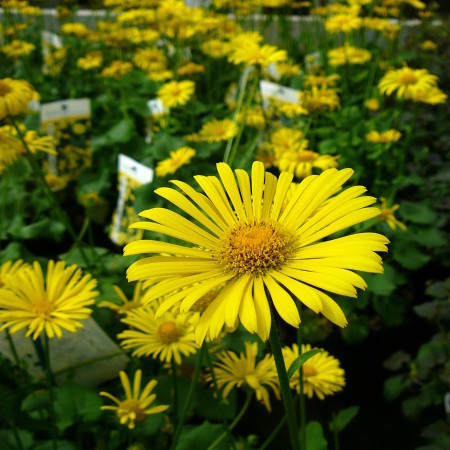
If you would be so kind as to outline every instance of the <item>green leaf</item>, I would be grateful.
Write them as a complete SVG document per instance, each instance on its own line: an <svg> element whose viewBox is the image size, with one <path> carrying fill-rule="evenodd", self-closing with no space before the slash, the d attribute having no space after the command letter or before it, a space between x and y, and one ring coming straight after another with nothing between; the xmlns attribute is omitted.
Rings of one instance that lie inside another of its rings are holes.
<svg viewBox="0 0 450 450"><path fill-rule="evenodd" d="M339 433L344 430L349 423L354 419L359 412L360 408L359 406L352 406L347 408L340 411L334 418L332 422L330 422L329 427L331 431L335 431Z"/></svg>
<svg viewBox="0 0 450 450"><path fill-rule="evenodd" d="M290 379L294 374L296 372L302 367L305 362L313 356L322 351L321 349L312 349L298 356L292 363L289 368L287 372L288 379Z"/></svg>
<svg viewBox="0 0 450 450"><path fill-rule="evenodd" d="M65 260L67 265L75 264L81 267L86 268L86 262L82 255L80 248L76 248L68 252L60 255L59 254L60 259ZM83 248L83 253L90 264L93 265L97 262L99 257L102 257L108 254L108 250L104 248L97 247L92 248Z"/></svg>
<svg viewBox="0 0 450 450"><path fill-rule="evenodd" d="M48 408L50 401L49 394L47 390L40 390L32 393L27 396L22 402L21 406L21 410L29 413L31 412L43 410Z"/></svg>
<svg viewBox="0 0 450 450"><path fill-rule="evenodd" d="M418 316L431 320L438 318L440 321L445 320L450 320L450 305L448 300L435 300L428 302L423 303L419 305L413 307L414 311Z"/></svg>
<svg viewBox="0 0 450 450"><path fill-rule="evenodd" d="M397 399L407 388L411 386L411 380L407 378L404 374L400 374L389 378L385 381L384 386L384 395L387 401L391 401Z"/></svg>
<svg viewBox="0 0 450 450"><path fill-rule="evenodd" d="M192 426L184 428L177 446L176 445L176 450L181 450L204 449L208 448L225 430L224 425L214 425L207 421L199 426ZM214 447L217 450L229 450L229 443L226 438Z"/></svg>
<svg viewBox="0 0 450 450"><path fill-rule="evenodd" d="M322 426L319 422L315 421L310 421L306 426L306 448L309 450L328 450L328 443L324 436L324 432ZM300 437L302 431L300 429Z"/></svg>
<svg viewBox="0 0 450 450"><path fill-rule="evenodd" d="M57 448L59 450L76 450L77 448L75 444L66 440L58 440L57 442L56 440ZM53 441L49 440L48 440L36 446L35 446L33 450L52 450L56 447L53 446Z"/></svg>
<svg viewBox="0 0 450 450"><path fill-rule="evenodd" d="M394 259L400 264L407 269L412 270L416 270L424 266L430 260L430 256L426 255L419 250L412 242L404 241L398 241L392 247L392 254Z"/></svg>
<svg viewBox="0 0 450 450"><path fill-rule="evenodd" d="M20 228L19 232L14 232L14 237L21 239L28 239L43 238L53 240L59 242L61 241L65 230L64 224L58 221L49 218L45 218L35 223Z"/></svg>
<svg viewBox="0 0 450 450"><path fill-rule="evenodd" d="M102 401L97 393L72 382L68 383L55 389L57 397L54 406L57 419L57 426L61 431L78 421L88 422L96 420L100 416L101 412Z"/></svg>
<svg viewBox="0 0 450 450"><path fill-rule="evenodd" d="M220 398L218 399L214 397L215 391L213 388L203 389L199 392L199 396L202 400L197 403L196 412L203 417L207 419L220 421L226 419L233 419L236 414L236 399L237 397L236 390L230 392L226 399Z"/></svg>
<svg viewBox="0 0 450 450"><path fill-rule="evenodd" d="M419 224L425 224L423 225L433 224L436 220L436 216L429 206L423 203L415 203L406 201L401 203L398 211L398 215L405 220Z"/></svg>
<svg viewBox="0 0 450 450"><path fill-rule="evenodd" d="M388 326L394 326L402 324L406 311L406 307L405 303L404 298L396 296L386 297L384 296L374 297L373 305L375 310L380 316Z"/></svg>
<svg viewBox="0 0 450 450"><path fill-rule="evenodd" d="M370 327L369 321L367 317L363 316L360 316L355 319L349 320L349 325L345 328L341 330L342 338L347 342L351 344L357 343L362 341L369 335Z"/></svg>
<svg viewBox="0 0 450 450"><path fill-rule="evenodd" d="M18 450L19 448L17 444L17 440L15 436L13 431L9 429L0 429L0 438L1 446L2 450ZM31 448L34 442L32 432L25 430L17 429L17 433L19 437L23 447L25 449Z"/></svg>
<svg viewBox="0 0 450 450"><path fill-rule="evenodd" d="M391 294L396 288L398 286L402 284L406 281L404 276L396 270L389 264L385 263L384 266L384 274L364 274L364 278L367 283L369 291L377 295L383 296L387 296Z"/></svg>
<svg viewBox="0 0 450 450"><path fill-rule="evenodd" d="M92 139L92 148L93 152L102 147L116 144L120 144L129 142L133 136L135 132L134 122L128 119L123 119L108 130L107 132L100 136L96 137Z"/></svg>

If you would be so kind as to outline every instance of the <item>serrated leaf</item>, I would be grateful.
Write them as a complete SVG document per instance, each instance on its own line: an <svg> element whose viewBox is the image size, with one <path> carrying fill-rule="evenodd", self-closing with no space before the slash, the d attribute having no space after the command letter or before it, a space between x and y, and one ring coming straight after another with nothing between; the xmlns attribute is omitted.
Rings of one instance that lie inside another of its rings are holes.
<svg viewBox="0 0 450 450"><path fill-rule="evenodd" d="M315 421L310 421L306 426L306 446L307 450L328 450L328 443L324 436L324 432L322 426L319 422ZM302 430L300 430L300 435L301 437Z"/></svg>
<svg viewBox="0 0 450 450"><path fill-rule="evenodd" d="M298 356L292 363L289 368L287 372L288 379L290 379L294 374L296 372L301 368L306 361L316 354L321 352L322 350L315 348L317 349L312 349Z"/></svg>

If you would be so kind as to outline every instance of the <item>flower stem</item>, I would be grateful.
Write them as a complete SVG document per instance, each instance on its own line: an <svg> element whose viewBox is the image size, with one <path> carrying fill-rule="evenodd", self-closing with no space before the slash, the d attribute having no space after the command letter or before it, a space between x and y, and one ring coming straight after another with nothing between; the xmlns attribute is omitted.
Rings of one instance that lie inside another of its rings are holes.
<svg viewBox="0 0 450 450"><path fill-rule="evenodd" d="M190 405L192 401L200 371L204 353L205 351L205 346L203 345L197 355L197 359L194 373L189 389L178 423L178 425L175 431L172 443L170 449L175 449L179 439L181 435L181 433Z"/></svg>
<svg viewBox="0 0 450 450"><path fill-rule="evenodd" d="M286 369L277 328L274 320L272 320L272 324L270 336L270 343L278 374L281 392L283 400L289 428L292 446L293 450L300 450L298 435L298 431L293 402L290 391L289 382L287 375Z"/></svg>
<svg viewBox="0 0 450 450"><path fill-rule="evenodd" d="M253 394L251 391L247 396L246 400L241 410L233 421L223 433L206 449L208 450L213 450L235 427L240 421L249 407Z"/></svg>
<svg viewBox="0 0 450 450"><path fill-rule="evenodd" d="M300 391L299 395L300 415L300 430L301 446L302 450L307 450L306 422L306 411L304 391L303 365L301 366L299 370L299 379ZM297 342L299 350L299 356L302 352L303 334L300 326L297 331Z"/></svg>
<svg viewBox="0 0 450 450"><path fill-rule="evenodd" d="M275 428L258 450L264 450L268 447L284 425L286 421L287 417L285 414L284 416L279 422Z"/></svg>
<svg viewBox="0 0 450 450"><path fill-rule="evenodd" d="M177 371L177 366L174 357L172 357L171 362L172 373L173 395L173 420L175 430L177 428L178 418L178 392Z"/></svg>
<svg viewBox="0 0 450 450"><path fill-rule="evenodd" d="M56 417L54 407L54 394L53 387L54 381L52 372L51 368L50 357L50 350L49 339L46 333L44 333L44 343L45 365L45 371L47 378L49 397L50 402L49 403L50 427L49 425L52 441L52 449L57 450L56 427L55 428L56 421Z"/></svg>

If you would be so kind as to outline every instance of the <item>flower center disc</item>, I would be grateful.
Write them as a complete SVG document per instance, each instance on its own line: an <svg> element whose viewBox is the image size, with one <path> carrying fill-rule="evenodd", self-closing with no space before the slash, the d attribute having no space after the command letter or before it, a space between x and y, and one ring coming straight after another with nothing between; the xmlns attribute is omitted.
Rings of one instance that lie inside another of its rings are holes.
<svg viewBox="0 0 450 450"><path fill-rule="evenodd" d="M400 80L399 80L402 85L407 85L416 84L418 80L416 76L413 72L406 72L400 76Z"/></svg>
<svg viewBox="0 0 450 450"><path fill-rule="evenodd" d="M181 335L180 331L177 328L175 322L169 321L161 324L158 328L158 335L161 340L164 344L169 344L178 341Z"/></svg>
<svg viewBox="0 0 450 450"><path fill-rule="evenodd" d="M286 259L290 253L292 248L293 237L287 230L283 230L278 224L263 221L259 223L253 223L247 224L239 223L227 233L221 241L216 252L216 256L220 264L224 266L227 270L231 270L241 274L248 273L254 275L263 275L271 269L278 268Z"/></svg>
<svg viewBox="0 0 450 450"><path fill-rule="evenodd" d="M39 316L48 318L50 317L53 310L53 304L49 302L47 298L43 298L38 300L34 303L34 308L36 312Z"/></svg>
<svg viewBox="0 0 450 450"><path fill-rule="evenodd" d="M141 404L139 400L135 399L128 399L121 402L118 409L118 416L127 416L131 415L131 419L136 422L142 421L144 418L144 414L141 408Z"/></svg>
<svg viewBox="0 0 450 450"><path fill-rule="evenodd" d="M11 90L10 86L6 83L0 80L0 96L5 96L5 95L10 93L11 91Z"/></svg>
<svg viewBox="0 0 450 450"><path fill-rule="evenodd" d="M302 366L303 372L303 377L308 377L316 375L317 373L316 369L313 367L305 364Z"/></svg>

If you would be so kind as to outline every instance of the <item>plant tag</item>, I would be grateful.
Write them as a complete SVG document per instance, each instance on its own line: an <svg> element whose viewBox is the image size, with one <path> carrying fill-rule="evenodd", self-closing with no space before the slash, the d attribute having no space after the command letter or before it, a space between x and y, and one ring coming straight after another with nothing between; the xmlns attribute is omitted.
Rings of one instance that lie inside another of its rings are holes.
<svg viewBox="0 0 450 450"><path fill-rule="evenodd" d="M298 103L300 91L271 82L264 80L260 80L260 89L263 99L264 108L267 109L269 104L270 100L276 100L289 103Z"/></svg>
<svg viewBox="0 0 450 450"><path fill-rule="evenodd" d="M118 345L113 342L93 318L82 321L84 328L80 329L75 333L64 331L61 339L55 338L50 340L50 352L52 369L59 384L69 378L85 387L93 387L116 377L118 372L124 368L127 362L128 358ZM35 379L44 378L44 372L37 356L36 351L30 338L26 338L24 329L11 336L19 358L25 362L28 373ZM8 343L6 333L2 333L0 337L0 353L4 355L9 359L15 361Z"/></svg>
<svg viewBox="0 0 450 450"><path fill-rule="evenodd" d="M163 103L160 99L152 99L147 102L147 103L149 110L151 114L152 115L157 117L158 116L166 114L170 111L169 110Z"/></svg>
<svg viewBox="0 0 450 450"><path fill-rule="evenodd" d="M444 403L446 414L450 414L450 392L447 392L444 396Z"/></svg>
<svg viewBox="0 0 450 450"><path fill-rule="evenodd" d="M277 69L276 64L272 63L270 63L265 70L265 71L269 76L278 81L279 80L281 79L281 76Z"/></svg>
<svg viewBox="0 0 450 450"><path fill-rule="evenodd" d="M123 154L119 154L118 163L118 196L116 209L113 215L110 233L110 238L116 245L123 245L134 240L141 239L143 231L138 229L129 229L129 225L140 220L134 208L134 189L144 184L151 183L153 179L153 169L146 166Z"/></svg>
<svg viewBox="0 0 450 450"><path fill-rule="evenodd" d="M59 101L43 104L41 107L41 125L45 125L52 122L56 122L65 119L77 120L82 119L87 119L91 117L91 112L90 99L86 98L82 98L80 99L74 99Z"/></svg>

